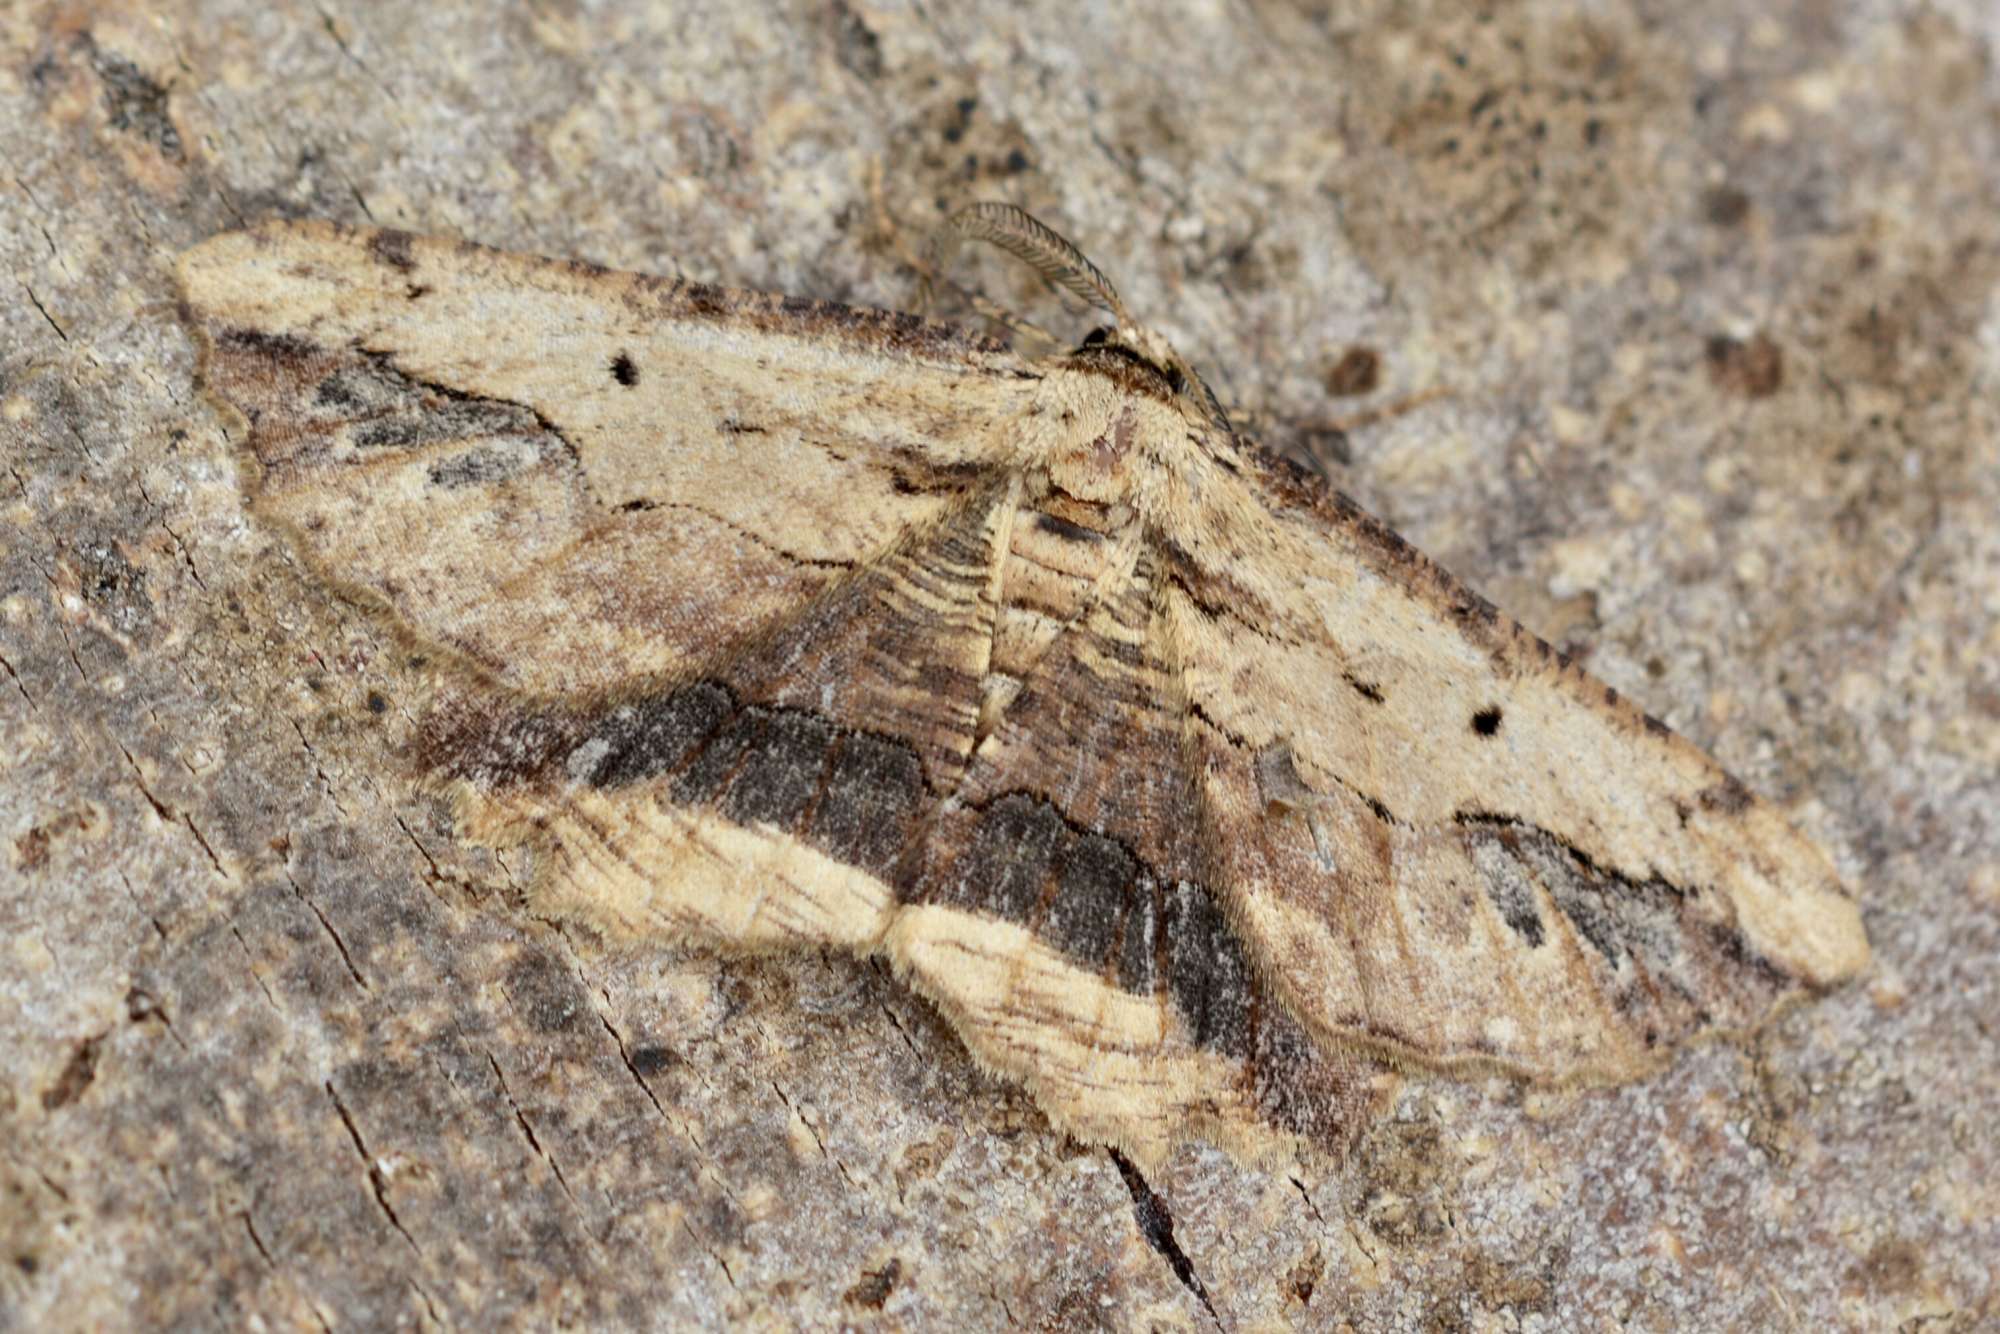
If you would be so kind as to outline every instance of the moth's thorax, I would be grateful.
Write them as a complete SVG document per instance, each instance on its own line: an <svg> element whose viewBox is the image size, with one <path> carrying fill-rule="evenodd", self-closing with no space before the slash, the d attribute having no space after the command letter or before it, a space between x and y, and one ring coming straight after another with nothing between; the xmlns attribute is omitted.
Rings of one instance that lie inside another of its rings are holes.
<svg viewBox="0 0 2000 1334"><path fill-rule="evenodd" d="M1190 431L1185 397L1172 391L1155 370L1101 357L1084 365L1066 364L1047 376L1038 397L1038 431L1032 450L1054 484L1069 494L1104 504L1133 503L1151 487L1151 473L1168 460Z"/></svg>

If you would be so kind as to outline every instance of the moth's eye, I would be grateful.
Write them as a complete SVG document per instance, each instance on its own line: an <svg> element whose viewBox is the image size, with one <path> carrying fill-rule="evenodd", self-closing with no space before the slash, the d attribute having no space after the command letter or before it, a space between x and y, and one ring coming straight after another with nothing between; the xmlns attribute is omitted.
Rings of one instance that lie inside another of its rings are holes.
<svg viewBox="0 0 2000 1334"><path fill-rule="evenodd" d="M1083 340L1082 347L1090 347L1101 345L1109 341L1112 332L1108 328L1100 327L1090 331Z"/></svg>

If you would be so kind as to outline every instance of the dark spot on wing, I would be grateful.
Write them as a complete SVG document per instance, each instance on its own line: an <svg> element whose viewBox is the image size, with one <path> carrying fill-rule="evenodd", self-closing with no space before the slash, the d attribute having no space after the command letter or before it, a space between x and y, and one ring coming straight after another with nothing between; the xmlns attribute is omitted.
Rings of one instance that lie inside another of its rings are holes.
<svg viewBox="0 0 2000 1334"><path fill-rule="evenodd" d="M1038 529L1072 542L1099 542L1106 536L1102 532L1043 511L1036 511L1035 524Z"/></svg>
<svg viewBox="0 0 2000 1334"><path fill-rule="evenodd" d="M1157 988L1160 941L1159 936L1162 913L1161 886L1149 870L1135 887L1125 922L1118 963L1117 980L1119 987L1135 994L1152 994Z"/></svg>
<svg viewBox="0 0 2000 1334"><path fill-rule="evenodd" d="M618 384L628 388L635 387L639 381L639 368L627 352L621 351L611 360L610 369L613 380Z"/></svg>
<svg viewBox="0 0 2000 1334"><path fill-rule="evenodd" d="M588 773L577 775L597 787L613 787L633 783L678 769L722 724L736 708L730 692L716 684L697 684L619 708L600 719L591 734L579 740L579 746L594 743L604 752Z"/></svg>
<svg viewBox="0 0 2000 1334"><path fill-rule="evenodd" d="M1067 850L1053 896L1038 927L1038 933L1062 951L1100 972L1109 966L1121 941L1121 929L1132 907L1134 894L1141 882L1141 866L1125 845L1101 835L1087 834L1075 839Z"/></svg>
<svg viewBox="0 0 2000 1334"><path fill-rule="evenodd" d="M368 405L358 386L351 383L352 372L343 370L327 375L315 388L312 402L315 407L339 410L356 410Z"/></svg>
<svg viewBox="0 0 2000 1334"><path fill-rule="evenodd" d="M753 708L745 711L745 718L762 713L766 716L720 800L721 812L739 824L769 823L791 834L819 791L835 732L828 722L812 714L794 710L767 711Z"/></svg>
<svg viewBox="0 0 2000 1334"><path fill-rule="evenodd" d="M546 445L567 448L556 429L526 405L470 394L444 385L418 380L399 369L387 354L365 352L345 359L316 383L310 401L311 417L331 424L345 423L356 449L406 448L460 440L507 437L533 443L532 449L516 455L516 467L527 464L529 454L540 455ZM498 467L502 451L490 453L482 462L466 462L457 471L470 472ZM441 465L451 475L451 465Z"/></svg>
<svg viewBox="0 0 2000 1334"><path fill-rule="evenodd" d="M1497 706L1488 706L1474 713L1471 720L1472 731L1482 736L1493 736L1499 731L1502 720L1502 710Z"/></svg>
<svg viewBox="0 0 2000 1334"><path fill-rule="evenodd" d="M320 345L307 339L288 334L275 334L256 329L238 327L223 330L217 337L218 344L228 350L256 356L276 363L292 365L309 360L323 352Z"/></svg>
<svg viewBox="0 0 2000 1334"><path fill-rule="evenodd" d="M1485 627L1493 625L1499 618L1499 610L1493 603L1472 590L1460 587L1450 607L1451 614L1463 624L1470 626ZM1542 640L1534 639L1535 644L1546 653L1549 648Z"/></svg>
<svg viewBox="0 0 2000 1334"><path fill-rule="evenodd" d="M1784 988L1792 980L1766 957L1753 950L1739 930L1722 922L1708 922L1705 926L1717 950L1732 963L1753 973L1762 984L1775 990Z"/></svg>
<svg viewBox="0 0 2000 1334"><path fill-rule="evenodd" d="M1531 948L1539 947L1545 941L1545 928L1536 905L1536 894L1519 855L1513 831L1508 827L1477 824L1466 826L1465 841L1470 859L1484 881L1488 898L1504 922Z"/></svg>
<svg viewBox="0 0 2000 1334"><path fill-rule="evenodd" d="M1197 1045L1252 1060L1267 1026L1242 946L1209 889L1186 880L1166 884L1126 841L1071 823L1050 801L1019 791L946 816L961 831L954 837L932 824L924 858L913 855L918 827L934 802L917 752L897 738L845 728L808 710L744 703L722 682L702 682L608 708L499 717L478 708L427 720L421 759L429 766L483 785L618 788L653 782L665 799L707 808L744 825L770 825L891 884L905 902L936 902L1018 923L1086 970L1136 995L1162 995L1184 1018Z"/></svg>
<svg viewBox="0 0 2000 1334"><path fill-rule="evenodd" d="M674 800L690 804L711 805L724 792L754 748L761 745L765 728L772 715L772 710L753 706L736 711L701 747L673 779L668 790Z"/></svg>
<svg viewBox="0 0 2000 1334"><path fill-rule="evenodd" d="M507 718L447 716L427 722L423 758L431 767L490 786L582 783L605 790L662 780L671 799L716 810L738 824L770 824L849 864L887 880L928 795L922 764L914 749L894 738L846 729L810 711L740 703L730 688L710 680L590 712L547 712Z"/></svg>
<svg viewBox="0 0 2000 1334"><path fill-rule="evenodd" d="M412 253L412 237L409 232L398 230L383 230L375 233L368 242L368 251L379 261L404 273L412 272L416 266Z"/></svg>
<svg viewBox="0 0 2000 1334"><path fill-rule="evenodd" d="M916 753L903 743L871 734L854 733L841 735L806 837L830 855L886 879L903 848L925 793L922 765Z"/></svg>
<svg viewBox="0 0 2000 1334"><path fill-rule="evenodd" d="M940 897L949 904L1025 924L1039 901L1057 853L1071 838L1064 819L1047 803L1018 792L1001 798L981 813L970 843L954 864Z"/></svg>
<svg viewBox="0 0 2000 1334"><path fill-rule="evenodd" d="M428 471L428 480L434 485L449 489L475 485L488 485L518 473L527 461L520 452L480 446L435 463Z"/></svg>
<svg viewBox="0 0 2000 1334"><path fill-rule="evenodd" d="M1659 875L1632 876L1598 863L1574 844L1528 822L1482 813L1461 813L1458 818L1468 852L1487 884L1488 895L1501 917L1526 940L1537 943L1550 926L1538 905L1548 901L1601 962L1603 980L1614 1008L1654 1042L1682 1036L1714 1023L1741 1024L1767 1013L1771 1003L1797 980L1751 950L1732 922L1715 920L1699 907L1703 886L1677 884Z"/></svg>
<svg viewBox="0 0 2000 1334"><path fill-rule="evenodd" d="M1166 894L1166 923L1169 993L1188 1023L1198 1045L1238 1057L1248 1055L1254 1041L1253 1007L1248 968L1240 944L1209 893L1199 886L1180 881Z"/></svg>
<svg viewBox="0 0 2000 1334"><path fill-rule="evenodd" d="M1735 777L1725 774L1719 781L1697 793L1697 799L1705 809L1728 815L1740 814L1754 802L1753 794Z"/></svg>
<svg viewBox="0 0 2000 1334"><path fill-rule="evenodd" d="M732 309L731 294L724 289L703 283L687 283L680 290L680 295L691 313L705 318L717 318L728 315Z"/></svg>

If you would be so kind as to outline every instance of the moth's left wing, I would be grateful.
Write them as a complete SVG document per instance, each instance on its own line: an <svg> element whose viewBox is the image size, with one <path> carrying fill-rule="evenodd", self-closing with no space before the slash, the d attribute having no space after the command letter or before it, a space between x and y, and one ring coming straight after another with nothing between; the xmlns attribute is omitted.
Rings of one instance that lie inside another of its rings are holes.
<svg viewBox="0 0 2000 1334"><path fill-rule="evenodd" d="M273 223L206 241L180 261L188 319L203 338L205 387L245 418L258 510L286 525L323 575L386 606L416 636L449 647L497 683L537 696L614 694L633 681L690 679L989 484L1014 443L1006 431L1032 392L1035 374L995 345L911 317L685 283L490 250L467 243L320 223Z"/></svg>
<svg viewBox="0 0 2000 1334"><path fill-rule="evenodd" d="M1655 1068L1674 1044L1706 1032L1751 1029L1783 999L1854 975L1869 957L1857 907L1819 852L1711 759L1486 603L1345 498L1244 455L1190 450L1175 479L1179 499L1155 510L1178 673L1196 723L1209 869L1252 956L1298 1018L1322 1037L1441 1067L1487 1067L1542 1080L1618 1080Z"/></svg>

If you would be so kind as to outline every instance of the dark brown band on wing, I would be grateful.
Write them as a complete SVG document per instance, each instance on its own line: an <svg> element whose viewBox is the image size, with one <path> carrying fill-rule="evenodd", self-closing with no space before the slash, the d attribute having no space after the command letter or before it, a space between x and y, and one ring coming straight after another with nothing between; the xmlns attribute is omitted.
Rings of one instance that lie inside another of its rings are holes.
<svg viewBox="0 0 2000 1334"><path fill-rule="evenodd" d="M468 698L442 708L425 727L421 760L442 775L492 790L520 785L558 791L571 784L604 789L655 783L664 800L711 810L738 824L770 827L895 885L903 901L943 904L1021 924L1070 959L1131 994L1152 995L1164 990L1199 1045L1236 1057L1249 1057L1258 1041L1258 1016L1269 1008L1257 994L1246 955L1209 888L1183 880L1168 881L1122 841L1072 823L1044 798L1014 791L982 806L939 810L915 749L893 737L842 727L810 711L743 702L727 685L709 680L594 712L485 713Z"/></svg>

